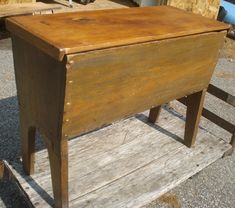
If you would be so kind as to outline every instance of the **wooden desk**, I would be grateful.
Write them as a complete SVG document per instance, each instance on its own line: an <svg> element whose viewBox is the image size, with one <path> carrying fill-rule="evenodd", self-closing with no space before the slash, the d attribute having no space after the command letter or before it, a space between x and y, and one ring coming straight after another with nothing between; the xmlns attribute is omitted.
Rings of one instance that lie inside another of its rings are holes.
<svg viewBox="0 0 235 208"><path fill-rule="evenodd" d="M68 139L110 123L117 120L151 108L149 120L154 123L160 111L161 104L186 96L187 104L187 115L185 131L185 144L189 147L194 144L206 90L213 72L228 26L222 23L218 22L171 7L161 6L163 7L152 7L83 12L38 16L13 17L7 20L7 28L12 34L15 70L20 110L20 121L24 170L29 174L33 174L35 130L38 129L42 135L48 149L55 202L55 207L68 207Z"/></svg>

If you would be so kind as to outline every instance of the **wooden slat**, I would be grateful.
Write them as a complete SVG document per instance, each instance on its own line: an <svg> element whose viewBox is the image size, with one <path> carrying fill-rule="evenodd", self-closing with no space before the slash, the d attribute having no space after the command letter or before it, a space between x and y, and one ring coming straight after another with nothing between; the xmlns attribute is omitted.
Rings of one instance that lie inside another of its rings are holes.
<svg viewBox="0 0 235 208"><path fill-rule="evenodd" d="M165 119L160 119L158 125L147 123L147 118L146 114L140 114L133 118L127 119L102 129L69 141L69 183L70 207L83 207L112 208L140 207L151 202L151 201L196 173L222 156L226 152L231 149L230 145L200 128L196 146L190 149L185 146L180 142L183 137L184 131L184 121L168 112L163 110L161 116ZM16 177L21 187L27 194L33 205L41 207L51 207L53 203L49 166L46 149L36 153L36 173L31 177L25 176L22 170L22 164L18 161L13 161L12 165L7 164Z"/></svg>
<svg viewBox="0 0 235 208"><path fill-rule="evenodd" d="M0 5L0 18L7 17L11 16L20 15L32 14L36 12L41 12L51 10L61 9L61 6L57 4L46 4L41 2L37 2L35 3L30 3L14 4Z"/></svg>
<svg viewBox="0 0 235 208"><path fill-rule="evenodd" d="M36 45L45 52L58 59L62 60L65 54L69 54L99 49L133 44L146 42L189 35L208 32L225 30L230 27L226 24L208 19L201 16L192 14L172 7L161 6L151 7L105 10L67 13L61 14L25 17L13 17L7 20L7 26L8 30ZM58 51L53 52L49 50L52 46Z"/></svg>

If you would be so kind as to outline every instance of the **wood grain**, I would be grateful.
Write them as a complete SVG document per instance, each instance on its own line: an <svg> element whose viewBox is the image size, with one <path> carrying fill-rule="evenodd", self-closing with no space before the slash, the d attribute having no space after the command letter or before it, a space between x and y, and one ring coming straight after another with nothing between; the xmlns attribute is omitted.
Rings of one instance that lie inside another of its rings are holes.
<svg viewBox="0 0 235 208"><path fill-rule="evenodd" d="M27 174L32 174L34 171L34 151L35 129L37 129L41 134L49 152L49 157L52 173L52 181L54 189L55 205L56 208L62 207L64 208L68 207L68 176L67 139L63 136L62 131L63 113L66 71L65 62L59 62L52 58L24 40L14 35L12 36L15 72L20 114L20 126L23 162L24 169Z"/></svg>
<svg viewBox="0 0 235 208"><path fill-rule="evenodd" d="M203 90L192 94L188 96L187 96L186 100L187 106L186 121L184 139L184 144L189 147L190 147L195 144L197 133L199 126L199 124L203 108L205 96L206 94L206 89L203 89Z"/></svg>
<svg viewBox="0 0 235 208"><path fill-rule="evenodd" d="M72 137L84 132L103 126L121 118L130 116L134 114L162 104L174 99L188 95L206 88L208 85L216 63L219 49L223 43L224 32L220 33L213 33L180 38L119 48L103 50L68 56L71 64L67 65L68 69L66 85L64 124L64 133L70 137Z"/></svg>
<svg viewBox="0 0 235 208"><path fill-rule="evenodd" d="M201 33L224 30L230 28L226 24L209 19L183 11L173 7L161 6L153 7L134 8L90 11L57 14L53 15L33 16L27 17L25 16L9 18L6 23L8 30L25 39L35 45L49 55L61 61L65 54L75 53L99 49L133 44L184 36Z"/></svg>
<svg viewBox="0 0 235 208"><path fill-rule="evenodd" d="M46 137L55 140L61 135L60 129L62 125L62 115L64 103L65 75L66 71L65 62L58 62L35 47L17 36L12 36L12 40L14 60L15 72L20 114L20 123L25 123L26 121L28 127L33 126L39 129L41 133Z"/></svg>
<svg viewBox="0 0 235 208"><path fill-rule="evenodd" d="M0 18L7 17L15 15L21 15L32 14L36 12L51 11L51 10L60 9L61 7L60 5L54 4L46 4L41 2L37 2L35 3L31 3L13 4L1 5L0 8Z"/></svg>

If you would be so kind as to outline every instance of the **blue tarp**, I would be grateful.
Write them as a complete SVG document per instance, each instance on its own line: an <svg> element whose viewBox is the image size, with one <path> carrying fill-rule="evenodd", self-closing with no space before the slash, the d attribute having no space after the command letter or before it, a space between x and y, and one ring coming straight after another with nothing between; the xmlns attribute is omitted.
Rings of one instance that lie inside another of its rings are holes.
<svg viewBox="0 0 235 208"><path fill-rule="evenodd" d="M221 6L224 7L224 8L226 12L224 17L223 20L225 22L235 25L235 4L229 2L224 0L221 0Z"/></svg>

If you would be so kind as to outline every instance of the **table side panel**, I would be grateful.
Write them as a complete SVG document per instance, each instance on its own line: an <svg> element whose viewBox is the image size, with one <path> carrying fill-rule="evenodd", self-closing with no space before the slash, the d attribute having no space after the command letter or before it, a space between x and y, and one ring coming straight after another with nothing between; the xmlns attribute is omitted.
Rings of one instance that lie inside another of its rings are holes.
<svg viewBox="0 0 235 208"><path fill-rule="evenodd" d="M62 121L64 101L66 66L65 68L66 61L59 62L26 41L16 36L12 35L13 49L16 82L18 98L19 102L20 118L21 129L33 126L39 129L39 132L51 140L60 138L61 134Z"/></svg>
<svg viewBox="0 0 235 208"><path fill-rule="evenodd" d="M218 56L219 50L223 43L225 32L217 32L205 34L185 37L147 43L110 49L95 51L67 56L70 63L67 70L66 92L65 99L63 133L71 137L105 125L122 118L126 117L172 100L201 90L207 87L213 72Z"/></svg>

